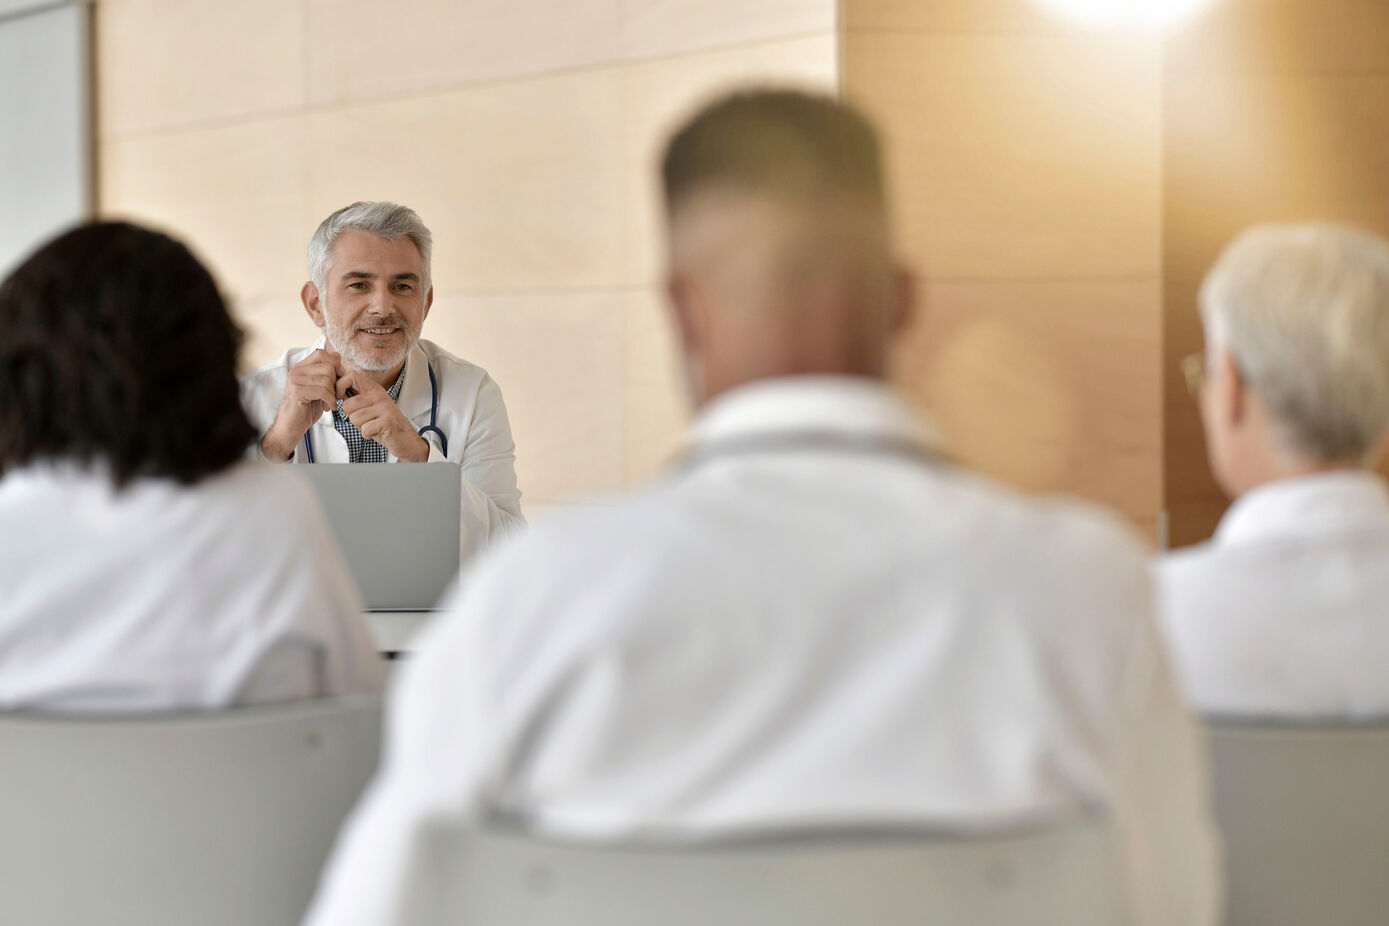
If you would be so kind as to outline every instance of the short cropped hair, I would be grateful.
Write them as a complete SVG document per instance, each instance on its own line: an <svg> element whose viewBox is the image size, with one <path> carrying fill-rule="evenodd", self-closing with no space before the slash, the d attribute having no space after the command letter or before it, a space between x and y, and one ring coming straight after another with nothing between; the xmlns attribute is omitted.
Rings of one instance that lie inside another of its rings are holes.
<svg viewBox="0 0 1389 926"><path fill-rule="evenodd" d="M184 245L166 235L121 222L83 225L56 238L32 254L0 286L0 396L0 473L37 461L104 464L117 488L140 476L165 477L189 485L240 460L256 434L240 403L236 359L244 336L230 316L210 274Z"/></svg>
<svg viewBox="0 0 1389 926"><path fill-rule="evenodd" d="M359 201L335 211L320 223L308 246L308 270L310 279L321 292L325 291L332 247L341 234L350 229L360 230L386 240L408 239L415 245L421 258L426 289L432 281L431 270L432 235L415 211L405 206L383 201L371 202Z"/></svg>
<svg viewBox="0 0 1389 926"><path fill-rule="evenodd" d="M799 200L813 200L836 195L857 197L882 210L885 204L885 187L879 142L870 121L853 108L827 96L780 88L740 91L715 100L696 113L668 142L662 161L662 176L667 213L673 213L687 196L701 188L718 185Z"/></svg>
<svg viewBox="0 0 1389 926"><path fill-rule="evenodd" d="M1320 461L1365 461L1378 450L1389 427L1389 243L1365 231L1328 224L1259 226L1245 232L1226 248L1200 288L1200 306L1209 344L1228 350L1251 387L1261 396L1283 433L1289 450Z"/></svg>

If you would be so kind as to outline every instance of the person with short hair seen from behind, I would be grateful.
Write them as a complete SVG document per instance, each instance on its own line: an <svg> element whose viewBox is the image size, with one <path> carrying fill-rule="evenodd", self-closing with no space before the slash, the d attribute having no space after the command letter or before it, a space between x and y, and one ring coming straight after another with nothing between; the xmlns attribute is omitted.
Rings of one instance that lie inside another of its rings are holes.
<svg viewBox="0 0 1389 926"><path fill-rule="evenodd" d="M1389 613L1389 492L1371 467L1382 454L1389 431L1389 242L1360 230L1325 224L1255 227L1227 247L1201 287L1199 302L1205 333L1205 351L1187 359L1186 371L1203 420L1210 467L1219 485L1234 500L1210 541L1166 555L1158 570L1165 619L1179 673L1196 705L1208 714L1301 717L1376 717L1389 712Z"/></svg>
<svg viewBox="0 0 1389 926"><path fill-rule="evenodd" d="M360 613L361 606L320 509L290 474L244 459L255 433L239 402L236 366L241 337L210 275L183 245L165 235L121 222L79 226L36 250L0 287L0 389L8 398L0 407L0 704L0 710L99 714L205 709L381 690L383 667Z"/></svg>
<svg viewBox="0 0 1389 926"><path fill-rule="evenodd" d="M1144 552L1110 515L1067 501L1030 501L952 465L925 420L883 382L890 342L912 313L913 281L894 261L876 132L858 111L826 97L776 89L728 95L699 112L671 139L662 162L669 230L669 299L697 412L683 463L623 503L552 520L488 558L425 636L395 695L383 768L343 833L309 920L314 926L403 925L449 912L418 909L418 897L431 897L431 840L438 831L507 819L562 838L630 841L816 828L938 827L989 832L1100 812L1112 818L1135 924L1209 926L1216 917L1218 878L1200 746L1159 649Z"/></svg>
<svg viewBox="0 0 1389 926"><path fill-rule="evenodd" d="M460 465L462 484L460 555L463 559L524 523L515 471L515 448L501 391L486 371L419 337L434 299L431 271L432 234L412 209L389 202L357 202L331 213L318 227L308 247L309 280L301 289L304 310L322 335L312 347L294 349L243 379L243 400L260 434L258 453L272 462L320 463L377 462L451 462Z"/></svg>

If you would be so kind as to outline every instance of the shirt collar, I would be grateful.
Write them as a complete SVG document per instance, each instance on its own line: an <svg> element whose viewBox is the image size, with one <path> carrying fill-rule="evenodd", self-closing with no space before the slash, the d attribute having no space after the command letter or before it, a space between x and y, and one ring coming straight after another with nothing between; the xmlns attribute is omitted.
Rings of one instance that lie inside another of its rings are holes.
<svg viewBox="0 0 1389 926"><path fill-rule="evenodd" d="M1349 528L1383 526L1389 522L1389 491L1378 476L1366 470L1339 470L1292 477L1265 484L1246 493L1234 502L1221 520L1215 534L1215 543L1223 545L1279 537L1303 538L1319 535L1342 533Z"/></svg>
<svg viewBox="0 0 1389 926"><path fill-rule="evenodd" d="M403 365L395 381L388 390L388 394L393 400L398 402L400 397L403 383L406 377L406 372L410 367L407 356L406 362Z"/></svg>
<svg viewBox="0 0 1389 926"><path fill-rule="evenodd" d="M720 395L706 405L694 420L687 438L687 450L698 451L715 444L734 443L754 438L828 434L852 440L889 441L934 450L939 442L927 419L881 381L864 377L818 375L770 378L741 386Z"/></svg>

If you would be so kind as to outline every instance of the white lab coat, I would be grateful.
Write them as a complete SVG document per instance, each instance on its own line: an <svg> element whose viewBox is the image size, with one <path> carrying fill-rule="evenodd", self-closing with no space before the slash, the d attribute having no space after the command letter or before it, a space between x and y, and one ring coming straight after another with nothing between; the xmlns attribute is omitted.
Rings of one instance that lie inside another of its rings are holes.
<svg viewBox="0 0 1389 926"><path fill-rule="evenodd" d="M1270 715L1293 718L1382 716L1389 712L1389 494L1373 472L1355 471L1305 475L1268 484L1241 496L1227 512L1211 541L1171 553L1157 566L1163 613L1179 674L1191 700L1205 712L1226 715Z"/></svg>
<svg viewBox="0 0 1389 926"><path fill-rule="evenodd" d="M429 424L433 397L428 371L431 365L438 381L438 426L447 437L448 452L445 456L436 434L425 435L430 447L429 462L451 461L460 465L462 483L460 561L464 561L496 539L524 525L515 471L515 448L501 390L482 368L456 357L426 340L420 340L408 355L406 375L397 404L417 430ZM325 343L322 337L311 347L289 350L282 358L247 375L242 381L242 400L252 422L262 435L273 423L281 402L289 369ZM350 457L346 441L334 426L331 410L327 410L311 428L315 459L321 463L347 463ZM301 441L292 462L307 462Z"/></svg>
<svg viewBox="0 0 1389 926"><path fill-rule="evenodd" d="M596 839L696 835L801 825L935 824L987 829L1103 809L1119 829L1137 924L1209 926L1219 900L1215 840L1205 809L1203 755L1158 647L1144 556L1132 537L1106 515L1068 503L1026 501L938 460L917 459L932 446L913 413L886 389L868 381L814 377L747 386L717 400L694 425L693 451L709 455L622 504L551 520L477 565L450 612L425 631L392 704L384 766L341 838L308 922L316 926L407 926L406 900L429 894L428 834L433 827L499 815L554 834Z"/></svg>
<svg viewBox="0 0 1389 926"><path fill-rule="evenodd" d="M0 710L103 714L222 709L229 706L380 691L385 670L361 615L361 604L310 488L288 471L248 461L187 487L168 479L140 478L117 494L102 467L83 468L70 464L33 464L0 478L0 689Z"/></svg>

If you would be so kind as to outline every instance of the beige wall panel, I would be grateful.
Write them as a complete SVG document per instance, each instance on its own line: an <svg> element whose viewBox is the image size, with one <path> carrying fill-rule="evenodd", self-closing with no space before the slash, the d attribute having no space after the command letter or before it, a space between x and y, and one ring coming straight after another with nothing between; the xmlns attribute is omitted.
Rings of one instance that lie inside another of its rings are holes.
<svg viewBox="0 0 1389 926"><path fill-rule="evenodd" d="M313 225L307 225L305 212L303 127L299 118L291 117L175 133L105 140L98 149L100 213L103 217L126 217L165 228L191 244L209 263L225 291L238 300L266 297L296 297L305 278L304 251Z"/></svg>
<svg viewBox="0 0 1389 926"><path fill-rule="evenodd" d="M662 277L663 251L658 161L670 131L703 102L722 91L750 83L771 83L833 91L838 81L837 42L833 34L828 34L630 66L622 69L623 123L622 127L626 249L625 276L628 283L654 284Z"/></svg>
<svg viewBox="0 0 1389 926"><path fill-rule="evenodd" d="M1160 54L1155 42L1095 38L849 34L846 47L846 86L850 97L878 115L889 141L889 156L905 250L933 279L1154 278L1160 273Z"/></svg>
<svg viewBox="0 0 1389 926"><path fill-rule="evenodd" d="M242 372L247 372L280 358L290 349L308 346L316 340L320 332L308 318L297 293L289 296L233 300L231 307L234 315L248 336L241 358Z"/></svg>
<svg viewBox="0 0 1389 926"><path fill-rule="evenodd" d="M620 0L396 0L387 4L375 0L307 0L309 94L313 103L321 104L396 96L453 88L460 85L570 69L611 60L616 56Z"/></svg>
<svg viewBox="0 0 1389 926"><path fill-rule="evenodd" d="M745 0L623 0L618 51L623 57L647 59L735 45L755 43L811 33L832 32L836 26L836 0L760 0L750 3Z"/></svg>
<svg viewBox="0 0 1389 926"><path fill-rule="evenodd" d="M502 388L517 445L517 471L525 501L555 502L616 490L623 484L623 298L621 292L537 293L493 295L445 294L437 296L423 335L454 353L487 369Z"/></svg>
<svg viewBox="0 0 1389 926"><path fill-rule="evenodd" d="M925 287L923 311L897 352L895 379L932 411L951 452L982 471L1023 488L1071 492L1114 507L1137 521L1153 520L1159 509L1161 485L1159 331L1160 291L1156 282L938 283Z"/></svg>
<svg viewBox="0 0 1389 926"><path fill-rule="evenodd" d="M95 33L98 130L104 137L292 109L304 103L304 35L300 4L273 0L102 0L96 4Z"/></svg>
<svg viewBox="0 0 1389 926"><path fill-rule="evenodd" d="M1020 33L1031 34L1067 31L1073 28L1044 9L1033 0L906 0L844 0L844 23L848 30L906 31L939 33Z"/></svg>
<svg viewBox="0 0 1389 926"><path fill-rule="evenodd" d="M309 177L309 203L315 221L356 199L391 199L416 208L435 235L435 286L450 290L492 290L522 288L617 287L622 283L623 229L622 126L617 72L602 70L338 109L309 116L309 143L315 166Z"/></svg>
<svg viewBox="0 0 1389 926"><path fill-rule="evenodd" d="M629 485L646 481L659 472L672 461L679 447L691 414L689 397L680 363L676 334L663 295L655 289L629 292L625 301L626 319L625 450L626 478Z"/></svg>

